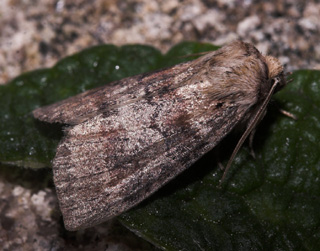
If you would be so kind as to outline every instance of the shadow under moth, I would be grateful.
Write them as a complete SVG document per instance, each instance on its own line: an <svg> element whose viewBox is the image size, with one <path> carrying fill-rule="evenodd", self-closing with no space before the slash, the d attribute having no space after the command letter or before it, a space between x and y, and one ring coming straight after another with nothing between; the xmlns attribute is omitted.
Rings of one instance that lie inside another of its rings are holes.
<svg viewBox="0 0 320 251"><path fill-rule="evenodd" d="M241 145L265 114L266 107L274 93L287 84L282 66L276 58L262 55L252 44L236 41L216 51L210 52L197 59L162 70L123 79L110 85L97 88L48 106L36 109L33 113L35 118L51 123L61 123L66 125L65 136L59 144L53 163L54 181L66 229L75 230L89 227L107 220L131 208L153 193L192 164L216 145L237 126L245 125L246 129L234 151L226 168L225 174Z"/></svg>

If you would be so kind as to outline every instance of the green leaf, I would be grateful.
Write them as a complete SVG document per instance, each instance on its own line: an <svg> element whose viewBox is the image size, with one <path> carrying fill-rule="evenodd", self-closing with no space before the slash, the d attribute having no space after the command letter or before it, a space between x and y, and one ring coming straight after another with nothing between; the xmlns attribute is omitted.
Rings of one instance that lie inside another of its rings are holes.
<svg viewBox="0 0 320 251"><path fill-rule="evenodd" d="M170 250L309 250L317 250L320 243L320 213L318 207L320 203L320 145L317 141L320 137L319 109L320 105L320 72L304 70L293 73L294 81L276 95L265 118L258 127L254 141L255 160L250 154L248 147L244 147L238 154L224 183L219 188L219 181L223 172L217 167L217 156L225 165L237 141L239 135L229 135L214 151L210 152L195 164L151 197L119 218L127 227L157 246ZM21 75L6 86L0 86L0 162L16 165L34 167L49 166L58 143L62 136L61 126L44 124L33 119L31 113L35 108L46 105L109 82L140 73L149 71L191 59L193 57L180 57L217 48L206 44L185 42L176 46L165 55L149 46L132 46L116 47L112 45L97 46L61 60L57 65L49 69L39 70ZM286 117L279 112L279 108L286 110L297 116L297 120Z"/></svg>

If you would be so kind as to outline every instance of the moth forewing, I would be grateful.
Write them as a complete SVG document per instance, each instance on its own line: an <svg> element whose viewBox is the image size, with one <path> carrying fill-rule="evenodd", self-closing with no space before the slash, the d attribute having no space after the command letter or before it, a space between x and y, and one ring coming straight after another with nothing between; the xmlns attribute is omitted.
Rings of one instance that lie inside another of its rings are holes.
<svg viewBox="0 0 320 251"><path fill-rule="evenodd" d="M115 216L129 209L153 193L166 183L184 170L219 143L238 123L246 123L266 100L265 90L271 91L270 68L269 63L273 60L264 57L250 44L237 41L193 61L152 73L127 78L112 84L111 87L102 87L89 91L53 105L35 110L34 117L51 123L56 122L70 124L65 137L59 144L53 163L54 180L65 225L68 230L75 230L92 226Z"/></svg>

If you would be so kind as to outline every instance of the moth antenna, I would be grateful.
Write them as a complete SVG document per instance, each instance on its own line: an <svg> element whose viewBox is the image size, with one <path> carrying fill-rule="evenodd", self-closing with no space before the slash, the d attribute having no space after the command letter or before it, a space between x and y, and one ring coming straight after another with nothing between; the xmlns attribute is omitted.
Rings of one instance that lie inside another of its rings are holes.
<svg viewBox="0 0 320 251"><path fill-rule="evenodd" d="M273 94L273 93L277 86L280 81L277 77L274 83L271 88L266 98L259 109L254 116L252 121L250 123L238 142L230 158L225 169L222 177L220 181L220 185L223 182L229 169L230 169L232 163L236 155L248 136L256 126L259 121L264 114L264 112Z"/></svg>

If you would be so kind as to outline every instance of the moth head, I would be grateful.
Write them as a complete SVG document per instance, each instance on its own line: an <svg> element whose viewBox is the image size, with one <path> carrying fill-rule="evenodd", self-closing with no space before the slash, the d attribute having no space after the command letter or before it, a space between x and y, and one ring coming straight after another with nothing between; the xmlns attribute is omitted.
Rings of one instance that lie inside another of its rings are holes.
<svg viewBox="0 0 320 251"><path fill-rule="evenodd" d="M266 63L268 67L269 72L268 76L271 81L274 82L277 78L279 81L279 82L278 86L275 91L276 92L280 90L286 85L286 81L284 73L284 69L282 65L278 59L274 57L270 56L265 56Z"/></svg>

